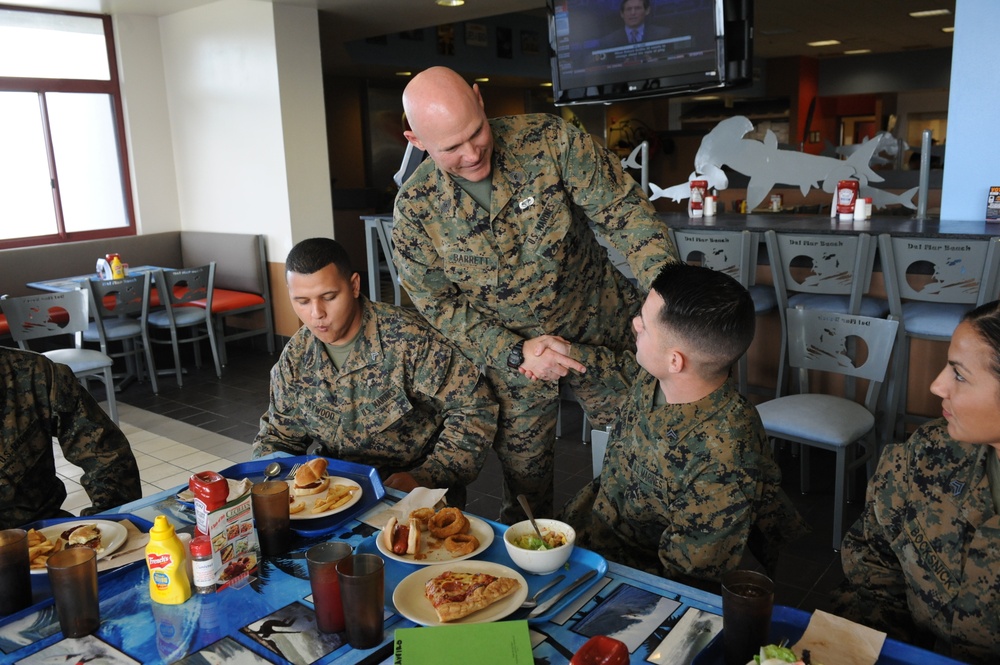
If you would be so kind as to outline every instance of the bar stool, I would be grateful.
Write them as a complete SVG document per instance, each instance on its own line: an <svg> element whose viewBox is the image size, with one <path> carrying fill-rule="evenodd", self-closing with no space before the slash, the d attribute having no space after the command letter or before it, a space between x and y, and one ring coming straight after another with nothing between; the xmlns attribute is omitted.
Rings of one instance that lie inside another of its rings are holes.
<svg viewBox="0 0 1000 665"><path fill-rule="evenodd" d="M996 298L1000 268L1000 238L980 239L966 239L895 237L883 233L877 238L891 314L900 320L895 359L886 401L883 443L888 443L894 435L904 436L906 423L928 420L906 412L909 357L909 342L911 338L948 342L964 315L973 308Z"/></svg>

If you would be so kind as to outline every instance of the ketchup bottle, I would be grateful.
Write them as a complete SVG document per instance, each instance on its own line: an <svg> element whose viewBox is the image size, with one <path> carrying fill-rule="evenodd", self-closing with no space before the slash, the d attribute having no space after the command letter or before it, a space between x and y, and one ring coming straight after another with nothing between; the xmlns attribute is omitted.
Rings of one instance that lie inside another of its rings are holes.
<svg viewBox="0 0 1000 665"><path fill-rule="evenodd" d="M189 480L189 489L195 496L194 502L196 518L196 535L208 536L208 514L224 505L228 499L229 489L227 480L217 472L211 471L204 471L193 474Z"/></svg>
<svg viewBox="0 0 1000 665"><path fill-rule="evenodd" d="M592 636L575 654L570 661L570 665L627 665L630 661L630 655L627 645L620 641L604 635Z"/></svg>

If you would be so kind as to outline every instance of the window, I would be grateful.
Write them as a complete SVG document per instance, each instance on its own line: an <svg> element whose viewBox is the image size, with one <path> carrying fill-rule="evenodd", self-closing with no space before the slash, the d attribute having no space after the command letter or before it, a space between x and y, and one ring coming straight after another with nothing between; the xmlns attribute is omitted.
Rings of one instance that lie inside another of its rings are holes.
<svg viewBox="0 0 1000 665"><path fill-rule="evenodd" d="M122 108L110 17L89 14L14 9L0 6L0 248L135 234L124 138Z"/></svg>

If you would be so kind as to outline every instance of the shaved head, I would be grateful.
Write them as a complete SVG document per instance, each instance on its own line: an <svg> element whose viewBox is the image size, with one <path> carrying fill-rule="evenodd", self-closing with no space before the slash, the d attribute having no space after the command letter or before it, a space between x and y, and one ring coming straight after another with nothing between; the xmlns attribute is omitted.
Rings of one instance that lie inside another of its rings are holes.
<svg viewBox="0 0 1000 665"><path fill-rule="evenodd" d="M403 135L418 148L425 150L438 167L450 174L475 182L482 180L490 174L493 141L478 86L471 86L457 73L445 67L433 67L422 72L413 78L403 91L403 108L410 127Z"/></svg>

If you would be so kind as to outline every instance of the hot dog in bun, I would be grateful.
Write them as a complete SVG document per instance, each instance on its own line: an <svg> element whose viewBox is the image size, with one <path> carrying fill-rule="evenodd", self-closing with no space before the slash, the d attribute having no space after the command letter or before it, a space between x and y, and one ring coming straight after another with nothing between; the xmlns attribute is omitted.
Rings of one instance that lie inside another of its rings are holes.
<svg viewBox="0 0 1000 665"><path fill-rule="evenodd" d="M292 487L292 494L299 496L311 495L322 493L329 488L330 481L327 471L328 461L323 458L316 458L304 464L296 471Z"/></svg>
<svg viewBox="0 0 1000 665"><path fill-rule="evenodd" d="M415 519L410 519L408 525L403 525L398 522L397 518L391 517L382 532L383 544L388 550L398 555L407 554L414 555L420 552L420 523Z"/></svg>

